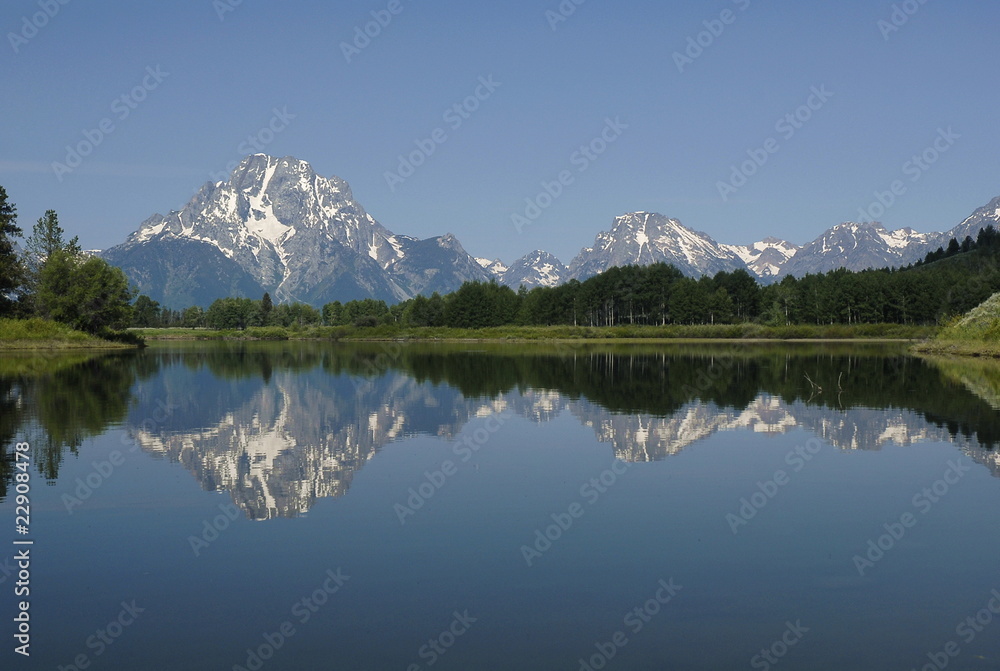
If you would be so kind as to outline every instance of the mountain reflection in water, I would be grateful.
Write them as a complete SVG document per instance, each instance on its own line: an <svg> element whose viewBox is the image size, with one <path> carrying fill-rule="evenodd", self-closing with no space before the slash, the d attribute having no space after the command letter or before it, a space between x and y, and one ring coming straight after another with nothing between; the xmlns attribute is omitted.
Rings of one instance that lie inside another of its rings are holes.
<svg viewBox="0 0 1000 671"><path fill-rule="evenodd" d="M386 444L412 435L432 435L451 440L482 417L501 412L540 424L567 413L586 426L624 462L663 460L721 431L779 434L800 428L843 450L876 450L887 444L907 445L922 441L949 442L996 475L1000 475L997 445L1000 440L1000 367L997 363L918 359L903 354L899 346L845 345L477 346L285 343L210 343L154 347L142 352L86 358L6 361L0 369L0 437L4 444L3 484L10 486L14 435L20 430L33 437L36 463L43 464L45 477L55 480L65 451L75 452L83 440L120 423L145 452L183 464L206 490L227 491L248 517L260 520L304 514L318 498L344 496L354 474Z"/></svg>

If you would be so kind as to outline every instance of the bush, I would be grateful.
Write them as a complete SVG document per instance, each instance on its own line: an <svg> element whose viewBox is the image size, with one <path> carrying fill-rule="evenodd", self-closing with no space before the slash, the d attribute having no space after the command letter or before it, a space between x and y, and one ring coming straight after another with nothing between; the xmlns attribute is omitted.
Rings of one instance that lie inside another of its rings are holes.
<svg viewBox="0 0 1000 671"><path fill-rule="evenodd" d="M380 322L379 318L373 315L363 315L354 321L354 326L360 328L372 328L380 325Z"/></svg>
<svg viewBox="0 0 1000 671"><path fill-rule="evenodd" d="M145 339L138 333L131 331L113 331L109 329L105 329L98 333L98 337L108 341L132 345L139 347L146 347Z"/></svg>
<svg viewBox="0 0 1000 671"><path fill-rule="evenodd" d="M269 327L252 327L247 329L246 333L249 338L259 340L288 340L289 336L288 332L282 327L273 326Z"/></svg>

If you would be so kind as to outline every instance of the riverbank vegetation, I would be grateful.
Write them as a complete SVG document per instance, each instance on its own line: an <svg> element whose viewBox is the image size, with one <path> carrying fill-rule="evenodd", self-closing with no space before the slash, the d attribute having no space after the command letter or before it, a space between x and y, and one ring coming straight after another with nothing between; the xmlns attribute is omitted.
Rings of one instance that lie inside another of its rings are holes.
<svg viewBox="0 0 1000 671"><path fill-rule="evenodd" d="M812 338L930 338L941 325L1000 289L1000 235L990 226L979 233L977 240L954 241L907 268L853 272L842 269L798 278L788 276L776 284L761 285L743 269L692 280L667 264L613 268L583 282L573 280L560 286L515 290L494 282L470 281L448 295L419 296L393 305L372 298L328 303L319 310L304 304L275 304L267 293L261 299L221 298L204 310L196 306L180 311L166 309L143 295L136 302L134 327L193 329L172 331L172 337L271 339L302 338L345 339L420 339L670 338L783 339ZM154 337L169 337L166 333L143 331Z"/></svg>
<svg viewBox="0 0 1000 671"><path fill-rule="evenodd" d="M125 331L132 321L132 299L134 295L123 272L99 258L82 251L76 237L66 241L55 211L48 210L36 223L30 236L20 244L16 244L23 231L16 224L17 214L15 206L9 202L4 188L0 186L0 319L4 320L0 334L3 347L68 347L107 346L107 340L133 346L141 344L136 335Z"/></svg>
<svg viewBox="0 0 1000 671"><path fill-rule="evenodd" d="M470 281L448 295L417 296L393 305L371 298L329 302L320 309L301 303L275 303L267 292L261 298L223 297L206 307L169 308L142 294L136 298L122 271L81 250L76 238L67 241L53 210L39 219L19 250L14 240L22 234L16 223L16 210L0 186L0 318L49 320L104 340L140 345L142 332L154 337L231 338L277 340L296 338L345 339L403 338L408 339L680 338L773 339L822 338L927 338L942 324L949 325L935 343L954 342L973 350L997 338L987 327L977 338L956 318L1000 290L1000 234L991 226L980 230L976 239L954 240L906 268L853 271L841 269L762 285L743 269L693 279L668 264L616 267L583 281L572 280L558 286L514 289L494 282ZM22 341L43 339L18 337Z"/></svg>
<svg viewBox="0 0 1000 671"><path fill-rule="evenodd" d="M997 293L963 316L954 319L943 327L934 339L922 343L915 348L918 352L938 354L953 354L967 356L977 356L1000 357L1000 293Z"/></svg>
<svg viewBox="0 0 1000 671"><path fill-rule="evenodd" d="M587 327L579 326L504 326L473 329L442 327L416 327L391 324L372 326L331 326L249 327L245 329L168 328L136 329L136 333L148 340L320 340L350 341L375 340L494 341L594 340L603 341L644 339L651 340L728 340L735 339L758 340L914 340L932 337L936 327L892 324L771 326L749 323L743 324Z"/></svg>
<svg viewBox="0 0 1000 671"><path fill-rule="evenodd" d="M79 349L114 349L132 347L128 342L106 340L81 331L75 330L64 324L38 318L28 319L0 319L0 350Z"/></svg>

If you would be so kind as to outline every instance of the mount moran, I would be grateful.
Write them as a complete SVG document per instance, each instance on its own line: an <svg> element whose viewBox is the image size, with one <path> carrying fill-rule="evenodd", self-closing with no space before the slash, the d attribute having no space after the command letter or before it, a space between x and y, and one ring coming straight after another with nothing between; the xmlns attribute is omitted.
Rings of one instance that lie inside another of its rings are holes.
<svg viewBox="0 0 1000 671"><path fill-rule="evenodd" d="M309 164L293 157L277 158L258 153L244 159L226 182L206 183L182 210L149 217L121 244L99 253L110 263L121 267L140 292L168 307L206 306L219 297L233 296L259 297L267 290L276 301L299 301L315 305L371 297L393 303L421 294L448 293L470 280L494 280L513 287L553 286L572 279L583 280L614 266L668 262L689 276L744 269L765 283L787 275L823 272L841 267L854 270L910 264L955 237L976 236L980 228L1000 223L1000 197L947 232L924 234L905 228L889 232L879 223L842 223L826 231L819 238L801 247L772 237L750 245L726 245L660 214L638 212L617 216L610 231L598 233L592 247L584 248L567 266L547 252L537 250L510 264L469 255L452 233L423 240L390 232L355 202L348 184L342 178L318 176Z"/></svg>

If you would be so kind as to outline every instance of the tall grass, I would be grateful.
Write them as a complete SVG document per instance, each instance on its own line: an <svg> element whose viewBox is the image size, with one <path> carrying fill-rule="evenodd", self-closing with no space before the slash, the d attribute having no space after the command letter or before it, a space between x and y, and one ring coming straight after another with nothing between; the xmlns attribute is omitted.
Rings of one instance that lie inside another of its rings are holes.
<svg viewBox="0 0 1000 671"><path fill-rule="evenodd" d="M943 327L934 339L916 346L914 351L931 354L948 354L984 357L1000 357L1000 293L997 293L963 316L955 319Z"/></svg>
<svg viewBox="0 0 1000 671"><path fill-rule="evenodd" d="M74 329L64 324L39 318L28 319L0 319L0 349L67 348L106 348L139 346L143 344L142 339L135 334L127 332L108 332L96 337Z"/></svg>
<svg viewBox="0 0 1000 671"><path fill-rule="evenodd" d="M7 341L42 341L47 340L71 342L78 342L97 341L94 337L82 332L74 330L67 325L39 318L29 319L0 319L0 340Z"/></svg>
<svg viewBox="0 0 1000 671"><path fill-rule="evenodd" d="M1000 341L1000 293L997 293L962 317L945 326L939 334L938 339L943 340L978 340L990 342Z"/></svg>

